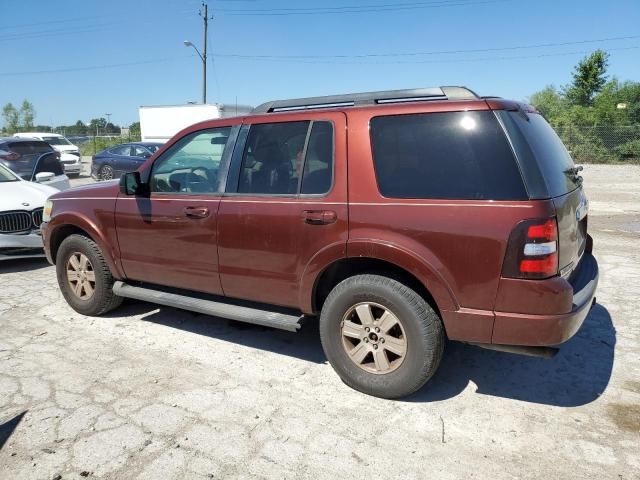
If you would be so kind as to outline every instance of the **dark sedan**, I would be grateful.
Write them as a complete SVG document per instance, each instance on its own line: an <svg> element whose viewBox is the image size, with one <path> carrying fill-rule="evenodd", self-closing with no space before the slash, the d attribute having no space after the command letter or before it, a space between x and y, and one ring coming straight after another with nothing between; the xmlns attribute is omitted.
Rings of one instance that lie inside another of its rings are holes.
<svg viewBox="0 0 640 480"><path fill-rule="evenodd" d="M117 179L124 173L134 171L148 158L156 152L163 144L152 142L137 142L118 145L110 147L96 154L92 159L92 166L91 173L92 177L98 180L106 180Z"/></svg>

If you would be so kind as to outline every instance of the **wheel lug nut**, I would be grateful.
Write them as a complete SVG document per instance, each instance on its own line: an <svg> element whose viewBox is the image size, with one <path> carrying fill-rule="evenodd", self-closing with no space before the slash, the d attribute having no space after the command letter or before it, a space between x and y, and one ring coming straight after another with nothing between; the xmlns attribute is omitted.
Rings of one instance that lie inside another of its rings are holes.
<svg viewBox="0 0 640 480"><path fill-rule="evenodd" d="M380 332L380 328L378 327L376 327L375 330L376 332Z"/></svg>
<svg viewBox="0 0 640 480"><path fill-rule="evenodd" d="M382 337L380 341L382 342L380 343L385 343L385 339L383 338Z"/></svg>
<svg viewBox="0 0 640 480"><path fill-rule="evenodd" d="M377 343L376 345L375 343L373 346L374 349L377 349L378 347Z"/></svg>
<svg viewBox="0 0 640 480"><path fill-rule="evenodd" d="M370 330L369 326L368 328L367 326L365 329L366 332L369 332Z"/></svg>
<svg viewBox="0 0 640 480"><path fill-rule="evenodd" d="M364 340L365 343L368 343L369 341L369 339L365 337Z"/></svg>

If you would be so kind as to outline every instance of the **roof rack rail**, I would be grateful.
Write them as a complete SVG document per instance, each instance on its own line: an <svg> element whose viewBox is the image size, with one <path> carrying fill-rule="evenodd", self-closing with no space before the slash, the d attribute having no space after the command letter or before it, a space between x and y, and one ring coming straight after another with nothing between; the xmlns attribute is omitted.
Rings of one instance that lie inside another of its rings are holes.
<svg viewBox="0 0 640 480"><path fill-rule="evenodd" d="M448 100L474 100L480 98L476 93L466 87L456 86L443 86L414 89L381 91L314 97L272 101L261 104L252 110L253 114L295 111L314 109L347 107L367 105L421 101Z"/></svg>

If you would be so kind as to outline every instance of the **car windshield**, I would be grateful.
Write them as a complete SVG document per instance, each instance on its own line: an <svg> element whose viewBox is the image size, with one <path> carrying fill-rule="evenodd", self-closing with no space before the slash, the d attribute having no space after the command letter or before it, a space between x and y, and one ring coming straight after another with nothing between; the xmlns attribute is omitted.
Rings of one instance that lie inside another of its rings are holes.
<svg viewBox="0 0 640 480"><path fill-rule="evenodd" d="M19 180L16 176L15 174L14 174L4 166L0 165L0 183L11 182L18 181Z"/></svg>
<svg viewBox="0 0 640 480"><path fill-rule="evenodd" d="M71 145L71 141L70 143L66 138L62 137L56 137L50 136L52 137L42 137L43 140L51 145Z"/></svg>

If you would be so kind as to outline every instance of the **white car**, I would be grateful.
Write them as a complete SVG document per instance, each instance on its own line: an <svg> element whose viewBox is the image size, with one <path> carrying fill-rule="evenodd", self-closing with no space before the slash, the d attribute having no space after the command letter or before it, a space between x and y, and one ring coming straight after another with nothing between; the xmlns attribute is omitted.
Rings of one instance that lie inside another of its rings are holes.
<svg viewBox="0 0 640 480"><path fill-rule="evenodd" d="M23 132L12 135L18 138L33 138L47 142L53 149L60 153L60 160L63 166L65 173L70 176L78 176L81 172L81 159L79 147L73 144L62 135L53 133L39 132Z"/></svg>
<svg viewBox="0 0 640 480"><path fill-rule="evenodd" d="M35 257L40 257L44 255L43 244L40 231L45 203L48 197L60 190L40 184L23 180L1 164L0 166L0 260Z"/></svg>

